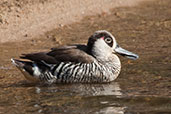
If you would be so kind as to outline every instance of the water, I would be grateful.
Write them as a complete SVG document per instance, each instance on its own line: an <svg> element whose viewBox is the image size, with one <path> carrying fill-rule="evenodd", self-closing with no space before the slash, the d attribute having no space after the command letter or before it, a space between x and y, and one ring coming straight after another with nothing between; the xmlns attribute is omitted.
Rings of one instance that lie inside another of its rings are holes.
<svg viewBox="0 0 171 114"><path fill-rule="evenodd" d="M140 95L134 96L135 95L128 96L120 87L119 82L114 82L110 84L82 84L62 85L40 86L26 84L22 84L10 85L8 87L4 87L0 93L2 98L0 102L2 113L48 113L69 114L67 113L74 114L117 114L132 113L130 114L139 113L148 113L152 114L161 113L161 114L165 113L169 113L171 105L170 103L171 101L169 97Z"/></svg>
<svg viewBox="0 0 171 114"><path fill-rule="evenodd" d="M157 0L154 2L146 2L134 7L125 7L112 9L110 14L104 12L103 14L84 18L81 22L74 23L74 24L65 26L59 29L51 31L43 35L39 38L19 43L8 43L0 45L0 90L0 113L14 114L31 113L36 114L40 113L71 114L143 114L167 114L171 113L171 44L171 16L170 14L171 0ZM140 55L140 59L134 61L121 57L120 58L122 62L122 70L120 75L116 81L108 84L71 84L37 85L26 81L22 74L14 67L10 64L10 58L17 58L22 53L45 51L52 47L62 44L81 43L86 43L90 34L99 29L105 29L111 32L116 38L118 42L122 47Z"/></svg>

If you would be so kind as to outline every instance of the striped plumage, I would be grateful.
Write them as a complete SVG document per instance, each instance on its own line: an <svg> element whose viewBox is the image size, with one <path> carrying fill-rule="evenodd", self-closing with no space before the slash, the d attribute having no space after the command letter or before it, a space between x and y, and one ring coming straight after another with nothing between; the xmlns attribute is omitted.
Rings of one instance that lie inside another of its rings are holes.
<svg viewBox="0 0 171 114"><path fill-rule="evenodd" d="M18 68L19 68L28 80L34 81L38 81L48 83L101 83L108 82L112 81L116 79L120 72L121 66L120 61L118 57L115 53L119 53L120 54L128 57L134 59L138 58L138 56L137 55L123 49L116 43L114 36L110 33L104 30L100 30L102 31L97 31L91 36L90 37L87 45L76 45L64 46L56 48L54 48L49 52L45 52L26 54L24 54L20 57L23 59L27 59L31 61L25 61L13 59L11 59L13 64Z"/></svg>
<svg viewBox="0 0 171 114"><path fill-rule="evenodd" d="M51 72L46 72L39 77L41 77L40 80L51 83L54 81L66 83L73 83L80 82L84 83L101 82L110 82L110 80L115 80L112 78L116 78L117 77L113 77L118 75L120 70L120 66L114 67L108 67L108 65L105 66L97 62L89 63L80 63L74 64L70 62L71 63L66 63L62 62L58 65L53 65L55 66L51 67Z"/></svg>

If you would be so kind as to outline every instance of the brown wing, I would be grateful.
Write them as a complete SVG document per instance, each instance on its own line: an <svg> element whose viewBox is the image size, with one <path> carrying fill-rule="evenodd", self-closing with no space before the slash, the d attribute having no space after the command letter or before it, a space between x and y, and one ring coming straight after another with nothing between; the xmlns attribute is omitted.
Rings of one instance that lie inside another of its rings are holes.
<svg viewBox="0 0 171 114"><path fill-rule="evenodd" d="M65 62L82 63L90 63L94 61L95 59L95 58L87 53L87 47L84 45L72 45L70 46L65 46L56 48L52 48L51 51L46 53L47 52L34 53L28 54L24 54L20 57L22 58L25 59L33 60L31 61L39 62L43 61L49 64L56 64L60 62Z"/></svg>

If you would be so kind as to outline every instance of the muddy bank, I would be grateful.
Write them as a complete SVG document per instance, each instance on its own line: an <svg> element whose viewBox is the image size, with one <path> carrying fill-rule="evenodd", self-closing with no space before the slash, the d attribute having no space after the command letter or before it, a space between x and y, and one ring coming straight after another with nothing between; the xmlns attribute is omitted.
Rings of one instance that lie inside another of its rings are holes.
<svg viewBox="0 0 171 114"><path fill-rule="evenodd" d="M116 37L117 41L122 47L138 54L139 54L140 58L138 61L130 61L122 57L121 56L122 64L122 71L120 76L118 80L129 80L131 86L132 84L137 87L137 84L141 87L147 89L154 90L154 85L156 85L156 89L163 88L159 91L151 91L151 94L158 94L162 93L168 95L170 95L169 85L171 65L170 57L171 53L171 48L170 44L171 42L170 35L171 25L170 8L170 1L168 0L164 2L159 0L155 2L145 2L137 6L133 7L126 7L116 8L112 9L110 14L104 13L100 15L86 17L79 22L76 22L72 24L61 27L61 29L55 29L51 31L47 32L43 35L35 38L35 39L18 42L4 43L0 45L0 49L1 57L0 55L1 64L0 62L1 78L1 84L6 83L6 84L16 82L16 83L20 80L26 80L22 76L20 72L16 72L16 68L12 66L10 62L10 58L17 58L22 53L27 53L41 51L49 50L49 48L54 47L65 44L80 43L86 43L90 35L96 30L105 29L111 32ZM148 95L150 91L147 90ZM5 72L9 70L11 72ZM17 79L13 79L14 76ZM134 83L138 81L139 83ZM166 93L162 91L167 91Z"/></svg>
<svg viewBox="0 0 171 114"><path fill-rule="evenodd" d="M45 33L46 32L53 29L62 27L64 25L81 20L84 17L88 15L93 15L103 13L108 13L111 8L123 6L131 6L136 5L142 1L145 1L143 0L92 0L68 0L70 1L62 0L1 0L0 3L0 43L4 42L15 41L19 41L28 39L33 38Z"/></svg>
<svg viewBox="0 0 171 114"><path fill-rule="evenodd" d="M99 15L89 16L85 17L80 21L70 24L64 26L59 29L55 29L48 32L31 40L27 40L19 42L7 42L0 45L0 90L0 113L36 113L44 113L81 114L84 112L87 114L105 114L109 112L114 113L124 113L135 114L139 113L144 114L170 114L171 110L171 84L170 86L171 79L170 75L171 69L171 32L171 16L170 14L171 0L155 0L155 2L145 2L133 7L120 7L112 9L110 14L106 13L103 13ZM86 43L89 36L95 31L100 29L105 29L111 32L115 36L118 43L124 48L138 54L141 57L136 61L132 61L120 56L122 67L121 73L117 79L113 83L105 84L94 84L90 85L82 84L69 84L71 85L60 84L49 86L34 85L29 83L17 69L11 65L10 58L18 58L21 53L28 53L49 50L49 48L65 44L80 43Z"/></svg>

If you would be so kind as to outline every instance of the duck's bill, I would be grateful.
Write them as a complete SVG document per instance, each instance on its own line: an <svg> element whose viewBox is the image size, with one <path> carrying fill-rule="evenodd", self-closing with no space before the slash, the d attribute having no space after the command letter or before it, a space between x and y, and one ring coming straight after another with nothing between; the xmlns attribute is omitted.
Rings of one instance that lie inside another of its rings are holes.
<svg viewBox="0 0 171 114"><path fill-rule="evenodd" d="M119 46L117 46L115 50L115 52L116 52L121 55L124 56L128 57L127 58L135 60L139 58L139 56L138 55L124 49Z"/></svg>

